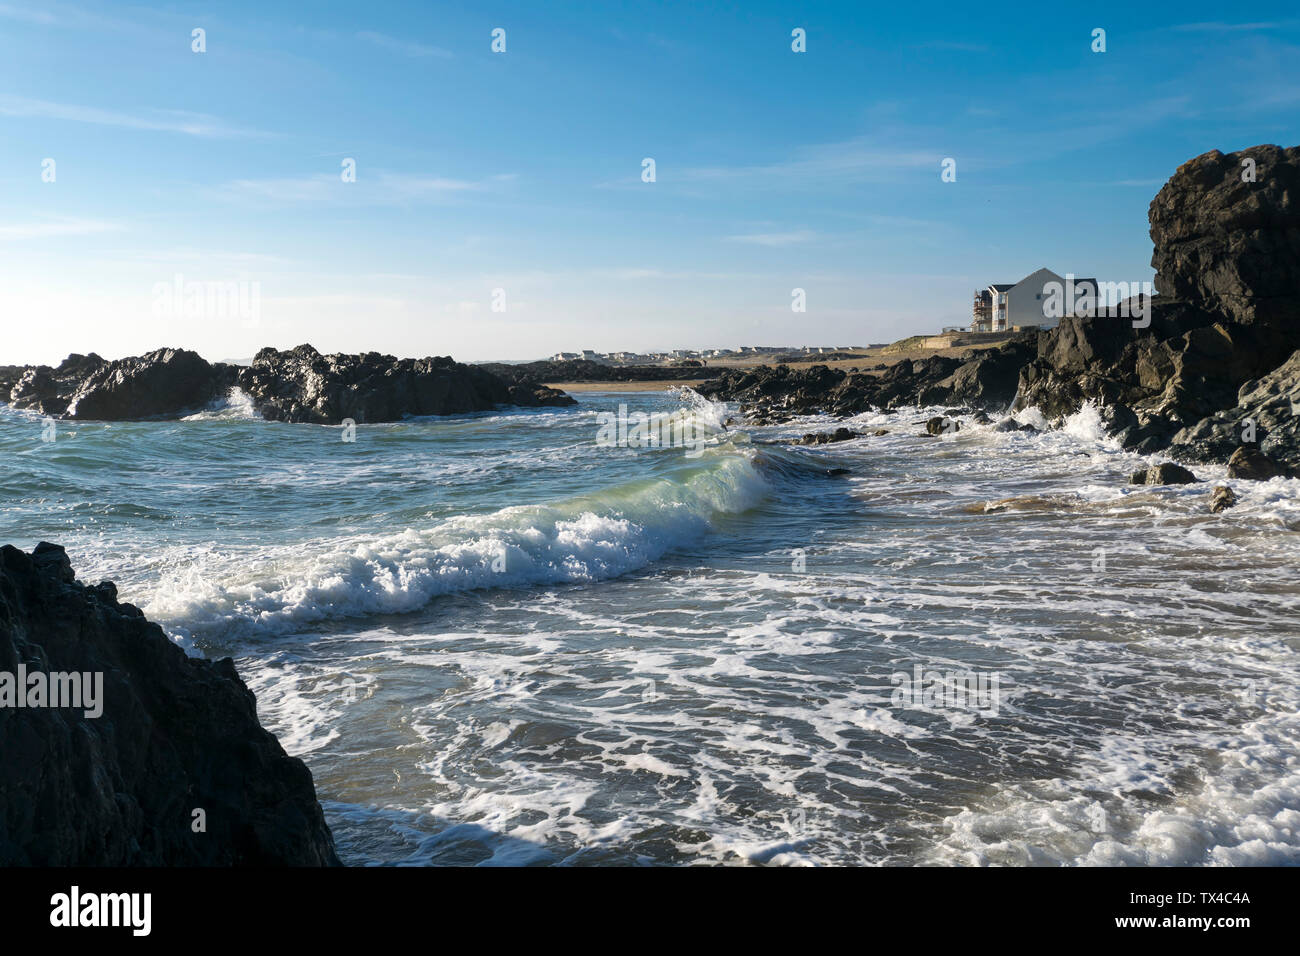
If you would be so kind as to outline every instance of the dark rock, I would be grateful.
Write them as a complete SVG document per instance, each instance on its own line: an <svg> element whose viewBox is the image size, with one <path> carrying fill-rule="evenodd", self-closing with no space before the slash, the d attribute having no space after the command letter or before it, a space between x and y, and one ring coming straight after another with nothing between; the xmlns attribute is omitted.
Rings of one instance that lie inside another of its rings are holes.
<svg viewBox="0 0 1300 956"><path fill-rule="evenodd" d="M1300 397L1300 351L1295 351L1286 362L1263 377L1245 382L1240 388L1234 404L1183 429L1173 436L1170 452L1181 458L1206 461L1223 461L1244 445L1255 445L1266 455L1275 456L1288 470L1300 470Z"/></svg>
<svg viewBox="0 0 1300 956"><path fill-rule="evenodd" d="M821 411L849 417L870 410L960 402L963 407L1005 408L1015 396L1018 369L1034 350L1031 338L1022 336L1001 346L976 353L968 360L938 355L925 359L905 359L891 365L878 366L879 374L846 371L819 365L797 370L786 366L731 369L697 387L699 393L713 399L777 405L794 414L810 414Z"/></svg>
<svg viewBox="0 0 1300 956"><path fill-rule="evenodd" d="M1040 429L1031 424L1018 422L1013 418L1008 417L998 421L994 426L994 431L1001 432L1036 432Z"/></svg>
<svg viewBox="0 0 1300 956"><path fill-rule="evenodd" d="M1178 465L1166 462L1157 465L1151 468L1139 470L1131 475L1129 483L1134 484L1159 485L1187 484L1199 481L1190 471Z"/></svg>
<svg viewBox="0 0 1300 956"><path fill-rule="evenodd" d="M1163 294L1197 303L1243 325L1259 322L1296 324L1300 319L1300 146L1283 149L1273 145L1261 145L1226 155L1214 149L1183 164L1152 201L1149 215L1154 251L1151 265L1157 269L1156 284ZM1245 161L1254 163L1253 182L1245 174Z"/></svg>
<svg viewBox="0 0 1300 956"><path fill-rule="evenodd" d="M76 370L81 380L68 403L65 414L71 419L110 421L159 417L173 417L197 410L224 396L236 379L233 366L209 363L194 352L181 349L160 349L143 356L96 364ZM61 369L79 356L70 356Z"/></svg>
<svg viewBox="0 0 1300 956"><path fill-rule="evenodd" d="M874 374L850 374L821 366L796 373L784 367L726 371L699 390L712 397L778 405L798 415L820 410L843 416L896 407L956 404L972 409L1037 408L1055 425L1091 402L1101 409L1106 428L1128 448L1144 453L1167 452L1189 460L1223 461L1244 441L1236 431L1246 418L1254 418L1261 450L1289 468L1300 468L1300 414L1300 360L1278 367L1300 348L1300 147L1260 146L1227 155L1213 150L1182 165L1150 204L1149 218L1159 293L1142 317L1107 315L1103 308L1085 316L1064 318L1052 329L974 354L965 361L942 356L877 365ZM1242 179L1246 159L1254 162L1255 180Z"/></svg>
<svg viewBox="0 0 1300 956"><path fill-rule="evenodd" d="M889 429L881 428L874 431L873 434L876 438L890 433Z"/></svg>
<svg viewBox="0 0 1300 956"><path fill-rule="evenodd" d="M1227 486L1220 485L1214 487L1209 505L1211 513L1219 513L1234 506L1238 499L1234 492Z"/></svg>
<svg viewBox="0 0 1300 956"><path fill-rule="evenodd" d="M257 720L255 698L238 676L230 659L211 661L190 658L132 605L118 603L113 585L86 586L76 581L64 549L42 542L30 555L7 545L0 549L0 672L54 673L103 674L98 717L86 717L86 707L0 708L0 866L109 866L338 865L335 848L306 765L289 756ZM206 832L192 832L195 809L206 811Z"/></svg>
<svg viewBox="0 0 1300 956"><path fill-rule="evenodd" d="M1252 480L1267 480L1277 477L1294 477L1295 473L1285 465L1274 460L1254 446L1241 446L1234 451L1228 461L1227 469L1229 478Z"/></svg>
<svg viewBox="0 0 1300 956"><path fill-rule="evenodd" d="M860 434L845 427L840 427L833 432L811 433L804 434L800 439L795 440L792 444L801 445L816 445L846 441L858 437Z"/></svg>
<svg viewBox="0 0 1300 956"><path fill-rule="evenodd" d="M1057 329L1040 334L1038 356L1022 370L1016 408L1036 405L1051 421L1059 421L1090 401L1106 409L1122 405L1106 424L1126 448L1147 453L1165 450L1187 460L1224 461L1242 442L1241 427L1253 416L1266 452L1300 465L1300 438L1289 415L1282 415L1284 394L1299 383L1300 363L1280 373L1277 366L1300 348L1300 208L1295 197L1300 178L1300 149L1260 146L1234 154L1208 153L1182 165L1151 204L1150 220L1158 289L1146 328L1134 328L1131 320L1101 315L1062 319ZM1242 182L1243 159L1256 161L1257 182Z"/></svg>
<svg viewBox="0 0 1300 956"><path fill-rule="evenodd" d="M208 362L190 350L160 349L145 355L108 362L96 355L72 355L56 368L44 366L26 368L7 392L11 405L46 415L86 420L123 420L179 417L225 398L236 384L247 393L263 417L276 420L337 425L348 417L359 423L395 421L408 416L453 414L488 410L508 404L530 407L575 405L570 396L527 379L507 381L482 368L459 364L448 358L400 359L376 353L323 356L309 345L284 352L263 348L248 368Z"/></svg>
<svg viewBox="0 0 1300 956"><path fill-rule="evenodd" d="M946 418L942 416L936 416L927 420L926 425L926 431L928 435L937 436L956 433L960 430L960 422L955 420Z"/></svg>
<svg viewBox="0 0 1300 956"><path fill-rule="evenodd" d="M239 371L238 386L252 398L262 416L272 420L338 425L347 418L359 423L394 422L408 416L443 415L490 410L505 403L532 406L576 404L566 393L527 382L511 385L484 368L460 364L446 356L404 360L378 353L322 355L308 344L287 351L265 348L258 352L251 365Z"/></svg>

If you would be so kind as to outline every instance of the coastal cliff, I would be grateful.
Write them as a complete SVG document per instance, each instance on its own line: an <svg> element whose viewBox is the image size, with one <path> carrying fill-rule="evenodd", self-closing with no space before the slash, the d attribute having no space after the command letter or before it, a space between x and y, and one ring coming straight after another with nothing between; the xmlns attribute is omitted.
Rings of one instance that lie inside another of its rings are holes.
<svg viewBox="0 0 1300 956"><path fill-rule="evenodd" d="M190 658L136 607L119 601L111 582L90 586L78 582L63 548L43 542L29 554L7 545L0 549L0 828L0 865L81 866L323 866L340 864L306 764L290 756L258 722L254 698L228 659L213 661Z"/></svg>

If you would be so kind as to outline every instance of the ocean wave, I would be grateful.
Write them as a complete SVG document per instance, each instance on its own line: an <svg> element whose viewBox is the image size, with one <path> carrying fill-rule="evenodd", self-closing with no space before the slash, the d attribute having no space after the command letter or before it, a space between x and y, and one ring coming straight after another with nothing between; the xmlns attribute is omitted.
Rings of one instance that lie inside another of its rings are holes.
<svg viewBox="0 0 1300 956"><path fill-rule="evenodd" d="M742 513L763 501L769 486L750 452L729 445L707 450L699 459L672 466L668 475L634 481L552 504L509 507L490 514L457 516L427 529L409 529L380 538L325 539L243 555L212 554L165 572L143 610L164 624L181 643L295 629L321 620L407 612L421 608L440 595L482 589L531 587L605 580L643 568L672 549L690 544L708 532L719 516Z"/></svg>

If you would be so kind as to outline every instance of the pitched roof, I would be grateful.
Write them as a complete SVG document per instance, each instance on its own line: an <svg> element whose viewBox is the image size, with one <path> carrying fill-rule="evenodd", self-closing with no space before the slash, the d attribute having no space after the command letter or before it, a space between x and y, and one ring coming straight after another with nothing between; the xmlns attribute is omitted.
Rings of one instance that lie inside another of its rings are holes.
<svg viewBox="0 0 1300 956"><path fill-rule="evenodd" d="M1015 283L1008 283L1004 284L991 284L988 288L995 292L1000 292L1007 291L1015 287Z"/></svg>

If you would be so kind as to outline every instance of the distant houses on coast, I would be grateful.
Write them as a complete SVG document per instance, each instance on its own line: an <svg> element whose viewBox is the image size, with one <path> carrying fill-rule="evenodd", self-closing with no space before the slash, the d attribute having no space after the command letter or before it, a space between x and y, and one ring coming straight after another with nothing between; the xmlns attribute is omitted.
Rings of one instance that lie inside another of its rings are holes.
<svg viewBox="0 0 1300 956"><path fill-rule="evenodd" d="M743 346L733 349L678 349L660 352L643 352L617 351L604 353L588 350L577 352L557 352L549 358L553 361L565 361L584 360L607 364L660 364L678 361L699 361L706 362L711 359L737 359L761 355L815 355L864 351L869 346L814 346L792 347L762 346Z"/></svg>

